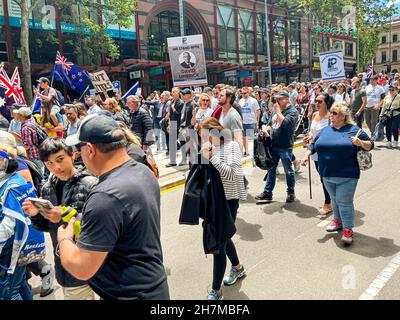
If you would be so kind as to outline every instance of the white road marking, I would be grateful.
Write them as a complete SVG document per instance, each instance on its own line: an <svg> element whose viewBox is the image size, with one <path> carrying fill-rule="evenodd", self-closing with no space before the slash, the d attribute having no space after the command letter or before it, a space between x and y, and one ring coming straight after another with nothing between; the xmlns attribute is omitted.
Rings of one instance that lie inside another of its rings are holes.
<svg viewBox="0 0 400 320"><path fill-rule="evenodd" d="M294 239L295 240L297 240L306 235L304 234L306 233L303 233L301 234Z"/></svg>
<svg viewBox="0 0 400 320"><path fill-rule="evenodd" d="M400 267L400 254L397 254L389 263L364 292L359 298L359 300L373 300L397 271Z"/></svg>
<svg viewBox="0 0 400 320"><path fill-rule="evenodd" d="M328 226L332 221L332 219L327 219L322 221L317 225L317 226L321 228Z"/></svg>

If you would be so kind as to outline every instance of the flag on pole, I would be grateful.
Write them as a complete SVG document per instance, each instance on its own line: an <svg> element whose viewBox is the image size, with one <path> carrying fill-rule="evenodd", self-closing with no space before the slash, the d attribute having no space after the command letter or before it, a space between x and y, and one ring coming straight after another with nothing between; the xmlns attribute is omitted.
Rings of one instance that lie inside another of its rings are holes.
<svg viewBox="0 0 400 320"><path fill-rule="evenodd" d="M141 94L141 90L139 81L138 81L124 94L122 98L125 103L126 103L126 98L131 95L134 95Z"/></svg>
<svg viewBox="0 0 400 320"><path fill-rule="evenodd" d="M5 89L5 95L8 97L12 97L16 103L26 104L23 93L23 90L21 86L21 81L20 76L18 70L18 68L16 67L12 76L11 79L8 76L8 75L4 69L3 65L0 65L0 87L4 89Z"/></svg>
<svg viewBox="0 0 400 320"><path fill-rule="evenodd" d="M72 89L77 91L81 93L85 90L89 81L89 77L85 71L81 69L71 62L67 60L67 58L61 55L58 51L56 55L55 65L53 73L56 80L62 81L63 83L68 85Z"/></svg>
<svg viewBox="0 0 400 320"><path fill-rule="evenodd" d="M368 67L366 75L366 78L371 79L373 77L374 73L374 60L372 60L372 64Z"/></svg>
<svg viewBox="0 0 400 320"><path fill-rule="evenodd" d="M41 111L41 101L36 95L35 98L32 104L32 113L35 114L40 113Z"/></svg>

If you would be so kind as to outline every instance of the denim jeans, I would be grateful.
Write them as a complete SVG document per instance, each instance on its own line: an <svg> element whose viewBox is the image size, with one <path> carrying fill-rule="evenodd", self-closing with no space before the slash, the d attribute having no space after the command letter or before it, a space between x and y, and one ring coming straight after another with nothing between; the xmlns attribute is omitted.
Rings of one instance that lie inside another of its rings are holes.
<svg viewBox="0 0 400 320"><path fill-rule="evenodd" d="M27 282L26 275L26 266L17 266L13 274L7 274L2 278L0 278L0 300L32 300L32 294Z"/></svg>
<svg viewBox="0 0 400 320"><path fill-rule="evenodd" d="M291 148L289 149L272 148L271 153L273 163L273 167L268 171L266 178L266 183L264 191L268 193L272 194L275 186L276 180L276 170L280 159L283 165L286 177L287 187L287 193L295 193L295 171L293 166L292 161L293 152Z"/></svg>
<svg viewBox="0 0 400 320"><path fill-rule="evenodd" d="M344 229L348 229L352 230L354 226L354 195L357 187L358 179L352 178L330 177L324 177L323 180L324 184L330 195L332 201L332 205L334 214L334 218L340 221L343 225Z"/></svg>

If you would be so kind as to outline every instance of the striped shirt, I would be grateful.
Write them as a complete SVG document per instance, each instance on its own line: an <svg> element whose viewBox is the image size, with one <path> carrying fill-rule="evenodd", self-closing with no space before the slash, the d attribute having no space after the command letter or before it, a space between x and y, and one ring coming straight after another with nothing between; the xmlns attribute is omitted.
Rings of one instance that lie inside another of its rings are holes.
<svg viewBox="0 0 400 320"><path fill-rule="evenodd" d="M234 141L230 141L225 144L218 147L216 147L214 156L210 160L210 161L220 174L224 189L227 200L239 199L240 200L247 200L247 193L244 184L244 176L243 169L241 165L241 160L242 156L239 144Z"/></svg>

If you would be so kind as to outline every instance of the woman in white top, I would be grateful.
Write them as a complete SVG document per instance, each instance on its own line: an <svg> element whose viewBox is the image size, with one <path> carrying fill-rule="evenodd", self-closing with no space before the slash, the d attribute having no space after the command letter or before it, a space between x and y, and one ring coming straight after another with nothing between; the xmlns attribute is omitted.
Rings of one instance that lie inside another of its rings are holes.
<svg viewBox="0 0 400 320"><path fill-rule="evenodd" d="M350 103L350 96L347 92L347 88L345 84L343 83L339 83L338 88L337 96L338 95L340 95L342 97L342 101L347 103L348 106Z"/></svg>
<svg viewBox="0 0 400 320"><path fill-rule="evenodd" d="M310 133L302 140L307 144L311 143L314 137L318 135L321 130L329 125L329 117L328 104L331 104L331 100L327 105L326 97L327 99L327 94L322 94L316 97L316 107L318 111L314 113L312 120ZM323 217L330 213L334 210L332 208L330 195L324 185L322 178L321 178L325 199L324 205L319 209L319 214ZM318 172L318 154L316 153L310 157L314 162ZM304 158L302 162L304 164Z"/></svg>
<svg viewBox="0 0 400 320"><path fill-rule="evenodd" d="M211 107L211 98L205 93L204 93L200 95L198 103L198 107L197 107L193 109L192 120L191 122L195 129L197 128L198 124L204 120L205 119L211 116L214 110Z"/></svg>
<svg viewBox="0 0 400 320"><path fill-rule="evenodd" d="M230 130L225 131L223 126L214 118L209 117L199 124L197 129L200 139L202 145L201 152L204 158L209 159L211 164L216 168L220 175L229 209L235 222L240 200L246 200L247 196L246 190L244 184L244 174L241 165L241 161L242 155L240 146L237 142L232 140L232 136ZM225 285L232 285L240 278L244 277L246 273L244 266L240 264L233 241L229 239L224 246L221 247L220 253L214 255L213 278L212 290L209 293L208 300L222 300L223 298L221 287L223 281ZM227 255L232 265L229 275L224 276L226 267Z"/></svg>

